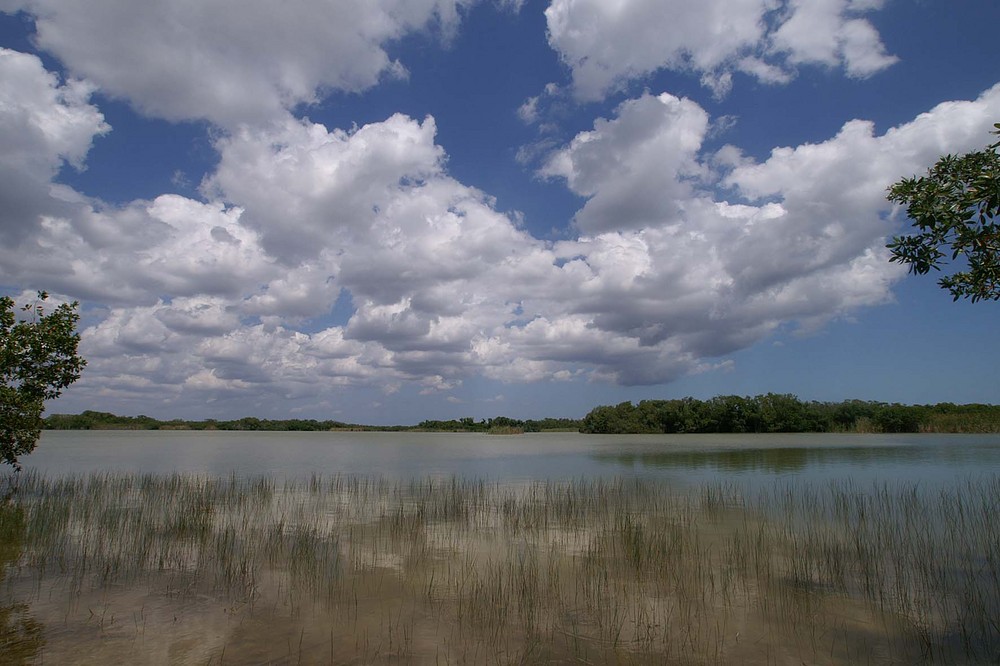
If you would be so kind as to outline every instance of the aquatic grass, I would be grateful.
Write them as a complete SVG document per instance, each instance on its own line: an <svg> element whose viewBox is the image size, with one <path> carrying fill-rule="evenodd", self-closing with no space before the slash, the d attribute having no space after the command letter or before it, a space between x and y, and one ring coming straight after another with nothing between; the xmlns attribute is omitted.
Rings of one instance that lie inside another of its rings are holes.
<svg viewBox="0 0 1000 666"><path fill-rule="evenodd" d="M1 608L35 609L32 622L74 625L78 643L88 627L121 636L120 657L140 648L138 619L129 644L126 628L97 618L130 617L141 599L142 627L172 636L180 617L207 624L223 609L222 643L206 642L204 660L387 661L487 663L574 661L597 663L865 663L975 663L997 659L1000 647L1000 529L994 519L1000 500L1000 481L989 477L934 492L909 484L815 486L779 484L753 491L722 483L683 493L662 482L630 478L576 480L564 483L500 484L454 477L393 481L377 477L341 476L289 479L107 473L50 479L25 473L12 500L19 520L0 518L0 531L17 546L2 568ZM54 639L39 648L53 662L67 648ZM262 637L244 635L253 626Z"/></svg>

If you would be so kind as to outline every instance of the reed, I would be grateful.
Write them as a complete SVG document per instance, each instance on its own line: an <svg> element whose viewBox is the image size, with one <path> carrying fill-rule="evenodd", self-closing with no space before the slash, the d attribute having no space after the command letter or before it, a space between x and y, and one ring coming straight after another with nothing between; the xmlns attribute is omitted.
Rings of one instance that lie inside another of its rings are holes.
<svg viewBox="0 0 1000 666"><path fill-rule="evenodd" d="M50 479L25 473L13 498L0 508L0 645L29 663L79 657L134 660L162 644L185 660L211 662L277 661L311 663L521 663L570 661L588 663L980 663L1000 656L1000 529L995 520L1000 481L985 478L935 493L907 484L861 487L845 482L822 487L777 485L749 493L733 485L713 485L682 493L662 482L622 479L512 485L457 478L392 481L380 478L340 476L291 479L104 474Z"/></svg>

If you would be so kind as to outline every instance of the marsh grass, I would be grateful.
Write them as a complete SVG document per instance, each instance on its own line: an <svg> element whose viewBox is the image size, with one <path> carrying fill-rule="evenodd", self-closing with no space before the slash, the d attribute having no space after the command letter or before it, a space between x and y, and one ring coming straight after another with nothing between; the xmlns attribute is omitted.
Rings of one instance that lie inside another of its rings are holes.
<svg viewBox="0 0 1000 666"><path fill-rule="evenodd" d="M1000 500L1000 480L971 481L936 494L905 484L861 488L845 482L821 487L777 485L755 493L720 484L681 494L662 482L621 479L514 485L456 478L405 481L339 476L289 480L109 474L48 479L27 473L0 512L0 532L7 546L0 552L0 643L21 661L110 660L199 663L547 663L722 664L983 663L1000 658L1000 534L995 519Z"/></svg>

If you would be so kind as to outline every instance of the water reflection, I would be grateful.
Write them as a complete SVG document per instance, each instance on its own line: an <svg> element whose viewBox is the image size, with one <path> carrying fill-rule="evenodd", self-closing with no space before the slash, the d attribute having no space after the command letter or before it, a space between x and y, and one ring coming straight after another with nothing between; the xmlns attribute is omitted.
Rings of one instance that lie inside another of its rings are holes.
<svg viewBox="0 0 1000 666"><path fill-rule="evenodd" d="M970 470L990 473L1000 469L1000 437L605 437L564 434L505 437L448 435L390 436L339 433L90 435L71 434L43 442L45 454L58 463L75 456L98 471L72 475L31 455L43 472L26 471L16 503L0 503L0 592L0 663L130 663L161 655L172 663L484 663L499 654L512 663L886 663L918 663L924 646L945 663L983 663L981 656L999 655L995 619L1000 609L996 552L1000 477L963 483ZM903 482L894 488L866 486L865 475ZM146 470L135 473L108 472L113 462Z"/></svg>
<svg viewBox="0 0 1000 666"><path fill-rule="evenodd" d="M897 479L945 483L970 475L1000 472L1000 435L861 435L839 434L779 435L630 435L614 436L550 433L500 437L479 433L269 433L154 431L46 431L37 450L25 458L25 469L52 477L110 471L162 474L192 474L218 477L267 475L298 480L314 474L373 475L394 479L461 477L512 482L634 475L669 477L671 481L697 483L737 480L753 482L784 474L819 482L848 478L864 481L889 481Z"/></svg>
<svg viewBox="0 0 1000 666"><path fill-rule="evenodd" d="M889 462L915 462L927 459L932 450L921 447L884 446L880 447L859 446L853 447L818 448L814 447L758 448L629 452L610 454L596 454L595 459L630 466L639 465L652 468L689 470L702 469L724 472L764 472L778 474L800 472L812 467L845 464L860 465L883 464Z"/></svg>
<svg viewBox="0 0 1000 666"><path fill-rule="evenodd" d="M5 664L15 664L30 663L34 661L45 642L43 635L44 625L31 614L27 604L15 602L7 605L0 606L0 653ZM9 498L0 498L0 584L4 580L8 567L16 565L21 556L26 532L26 525L24 508Z"/></svg>

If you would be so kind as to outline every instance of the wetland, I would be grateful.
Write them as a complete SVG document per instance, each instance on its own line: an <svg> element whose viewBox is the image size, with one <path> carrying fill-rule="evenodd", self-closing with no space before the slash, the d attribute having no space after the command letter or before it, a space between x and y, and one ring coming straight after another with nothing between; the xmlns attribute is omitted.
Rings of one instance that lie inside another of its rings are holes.
<svg viewBox="0 0 1000 666"><path fill-rule="evenodd" d="M870 435L586 436L570 433L505 436L415 433L46 432L20 477L0 477L0 491L9 497L0 509L0 651L12 663L440 663L831 664L992 663L1000 656L1000 532L995 519L1000 500L1000 436Z"/></svg>

